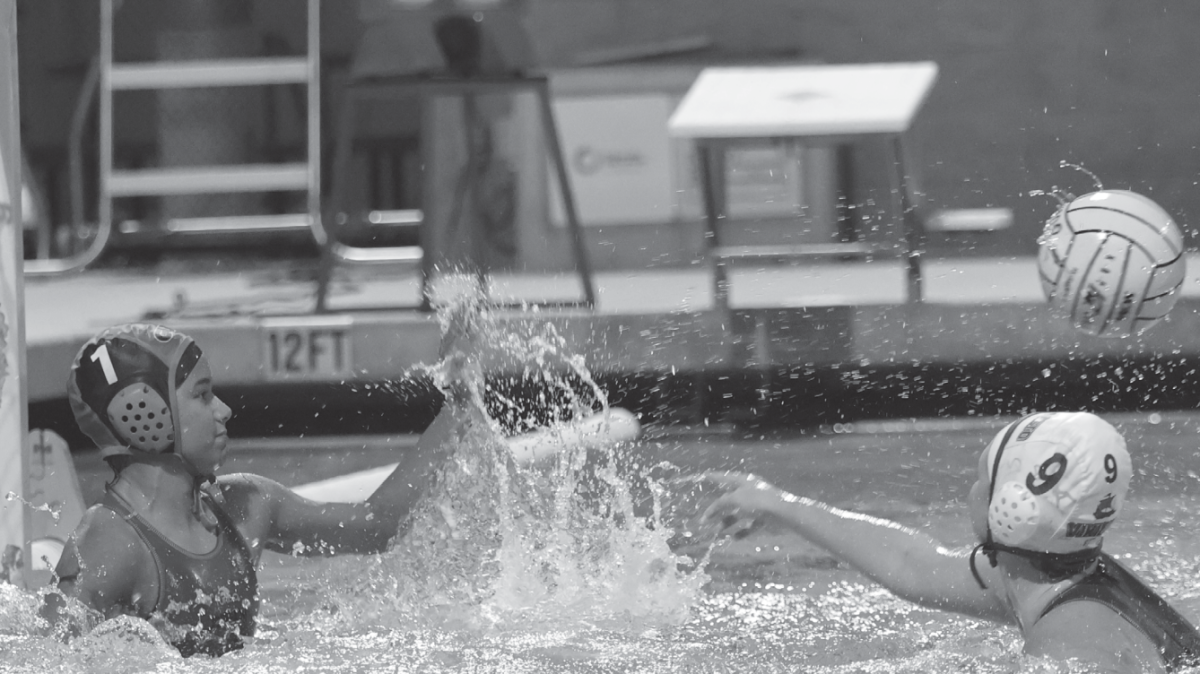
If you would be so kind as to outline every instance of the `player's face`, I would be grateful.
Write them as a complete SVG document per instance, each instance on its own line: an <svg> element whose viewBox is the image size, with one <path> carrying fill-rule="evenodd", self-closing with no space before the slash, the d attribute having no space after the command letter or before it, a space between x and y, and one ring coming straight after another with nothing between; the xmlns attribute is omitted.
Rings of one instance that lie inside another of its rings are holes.
<svg viewBox="0 0 1200 674"><path fill-rule="evenodd" d="M972 485L968 498L969 509L973 531L980 543L986 539L988 526L987 521L989 481L987 474L986 459L986 450L981 456L979 462L976 482Z"/></svg>
<svg viewBox="0 0 1200 674"><path fill-rule="evenodd" d="M228 439L225 425L231 416L231 409L213 393L211 369L206 358L202 356L189 376L178 389L177 394L180 427L178 436L180 440L180 454L199 470L215 472L224 461Z"/></svg>

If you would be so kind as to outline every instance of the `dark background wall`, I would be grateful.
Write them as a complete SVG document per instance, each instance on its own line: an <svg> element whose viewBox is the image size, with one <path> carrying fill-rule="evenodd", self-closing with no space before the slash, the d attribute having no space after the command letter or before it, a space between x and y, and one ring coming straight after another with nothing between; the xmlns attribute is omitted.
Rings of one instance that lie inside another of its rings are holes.
<svg viewBox="0 0 1200 674"><path fill-rule="evenodd" d="M525 0L524 11L539 59L548 68L579 64L583 55L611 48L643 46L679 38L704 38L708 47L685 57L712 63L750 59L799 59L835 63L932 59L941 65L941 77L912 131L912 160L930 208L1010 207L1016 214L1015 228L1000 235L963 240L934 235L929 244L935 253L1030 254L1038 230L1055 202L1029 193L1058 187L1077 194L1093 189L1091 178L1059 163L1079 163L1099 176L1105 187L1134 189L1152 196L1177 217L1193 242L1200 219L1200 159L1195 142L1200 135L1200 4L1187 0L1096 0L1068 3L1014 0L1003 3L911 0ZM95 0L24 0L19 6L23 138L36 172L48 182L51 200L62 202L67 130L88 57L97 49ZM328 78L344 70L362 29L358 4L349 0L326 0L322 9L323 47ZM281 36L298 50L303 48L303 3L298 0L253 0L255 27ZM136 51L146 32L134 22L119 37L123 48ZM135 135L146 125L134 123L119 133ZM128 0L124 13L149 0ZM867 194L884 188L866 180Z"/></svg>

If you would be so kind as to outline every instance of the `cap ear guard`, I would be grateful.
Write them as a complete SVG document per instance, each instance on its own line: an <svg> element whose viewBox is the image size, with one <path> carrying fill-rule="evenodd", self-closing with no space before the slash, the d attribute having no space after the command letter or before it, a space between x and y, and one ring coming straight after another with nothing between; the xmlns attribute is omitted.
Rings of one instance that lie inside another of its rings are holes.
<svg viewBox="0 0 1200 674"><path fill-rule="evenodd" d="M138 382L125 387L116 393L107 408L108 421L120 438L136 450L155 453L163 452L172 447L174 439L174 430L169 406L159 393L145 383Z"/></svg>
<svg viewBox="0 0 1200 674"><path fill-rule="evenodd" d="M996 540L1005 545L1019 546L1032 538L1037 531L1041 509L1037 499L1023 484L1011 480L998 488L989 507L988 518L989 529Z"/></svg>

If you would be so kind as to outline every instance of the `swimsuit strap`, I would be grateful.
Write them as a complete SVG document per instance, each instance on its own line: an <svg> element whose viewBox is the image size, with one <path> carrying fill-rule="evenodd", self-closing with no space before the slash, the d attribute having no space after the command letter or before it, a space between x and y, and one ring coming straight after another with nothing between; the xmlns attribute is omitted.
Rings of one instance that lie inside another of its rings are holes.
<svg viewBox="0 0 1200 674"><path fill-rule="evenodd" d="M1094 601L1107 606L1143 633L1156 647L1169 671L1200 664L1200 634L1190 622L1140 579L1107 554L1103 554L1095 571L1063 592L1049 603L1038 618L1042 618L1055 608L1072 601Z"/></svg>
<svg viewBox="0 0 1200 674"><path fill-rule="evenodd" d="M128 523L137 535L150 555L155 568L156 586L156 595L152 604L153 610L157 610L162 599L164 584L163 564L155 547L150 538L151 531L148 524L139 516L135 513L130 505L112 489L112 483L106 483L101 505Z"/></svg>
<svg viewBox="0 0 1200 674"><path fill-rule="evenodd" d="M202 489L201 497L207 504L216 517L218 525L218 535L222 530L234 545L244 556L250 567L254 568L254 558L249 543L223 506L224 498L218 494L214 494ZM248 580L253 595L257 595L257 576L251 573Z"/></svg>

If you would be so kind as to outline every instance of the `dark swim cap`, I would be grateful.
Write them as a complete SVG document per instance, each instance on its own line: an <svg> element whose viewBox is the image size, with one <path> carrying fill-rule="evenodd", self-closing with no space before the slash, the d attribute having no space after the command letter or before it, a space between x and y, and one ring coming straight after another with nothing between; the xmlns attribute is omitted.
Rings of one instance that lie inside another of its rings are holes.
<svg viewBox="0 0 1200 674"><path fill-rule="evenodd" d="M176 389L190 375L203 353L190 337L164 326L141 324L128 324L104 330L81 348L71 368L68 381L68 398L78 426L97 444L104 458L121 455L172 453L175 449L178 412Z"/></svg>

